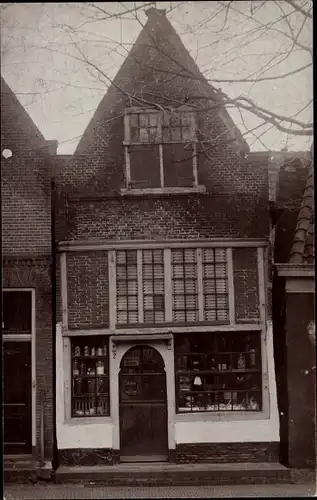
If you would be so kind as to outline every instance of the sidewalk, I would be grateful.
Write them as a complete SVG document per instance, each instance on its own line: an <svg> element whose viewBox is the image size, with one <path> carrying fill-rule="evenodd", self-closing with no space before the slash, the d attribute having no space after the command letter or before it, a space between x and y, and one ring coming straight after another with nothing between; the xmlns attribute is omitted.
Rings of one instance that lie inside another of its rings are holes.
<svg viewBox="0 0 317 500"><path fill-rule="evenodd" d="M135 488L123 487L114 487L63 485L50 484L30 486L31 485L9 485L4 487L4 496L5 500L11 500L66 499L126 499L149 498L229 498L252 497L256 498L281 497L314 497L316 493L316 486L313 482L304 484L251 485L241 486L200 486L196 487L188 486L134 487Z"/></svg>

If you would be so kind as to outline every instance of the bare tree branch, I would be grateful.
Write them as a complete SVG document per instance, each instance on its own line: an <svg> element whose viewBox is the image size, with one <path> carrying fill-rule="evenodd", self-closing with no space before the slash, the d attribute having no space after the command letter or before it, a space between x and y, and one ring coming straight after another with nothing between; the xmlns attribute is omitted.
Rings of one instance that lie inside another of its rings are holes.
<svg viewBox="0 0 317 500"><path fill-rule="evenodd" d="M312 15L308 12L306 11L298 5L295 1L291 0L283 0L287 3L292 6L295 10L299 12L306 17L311 18L312 20Z"/></svg>

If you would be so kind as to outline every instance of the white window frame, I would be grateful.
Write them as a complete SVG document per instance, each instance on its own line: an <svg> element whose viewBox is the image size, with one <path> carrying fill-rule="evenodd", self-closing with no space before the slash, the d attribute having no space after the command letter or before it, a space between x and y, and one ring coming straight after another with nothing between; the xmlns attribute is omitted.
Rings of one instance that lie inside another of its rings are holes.
<svg viewBox="0 0 317 500"><path fill-rule="evenodd" d="M235 325L235 320L234 305L235 301L233 283L233 272L232 249L225 246L222 247L226 253L227 294L228 300L228 320L206 321L204 318L204 306L202 250L206 247L195 246L197 260L196 264L198 297L198 315L197 324L213 325L217 324L222 325ZM172 248L164 248L164 286L165 308L165 321L161 323L154 323L155 327L163 326L171 323L175 325L188 325L188 321L180 322L173 321L173 306L172 277ZM136 248L137 256L138 297L138 312L139 319L138 323L128 323L128 328L133 328L135 325L144 324L142 273L142 252L146 249ZM117 293L116 286L116 251L114 250L111 256L111 276L115 275L112 283L113 289L111 303L111 309L113 314L111 324L119 328L126 325L117 321L117 314L113 317L116 311L115 306ZM187 249L185 245L178 248ZM157 249L153 247L153 250Z"/></svg>
<svg viewBox="0 0 317 500"><path fill-rule="evenodd" d="M163 150L164 144L177 144L186 143L185 141L177 140L163 141L162 132L162 125L161 114L158 122L159 134L159 141L154 145L158 145L159 152L160 172L160 187L154 188L131 188L131 164L130 159L129 146L134 145L150 144L147 143L131 141L130 115L135 114L163 113L155 108L137 108L133 107L125 109L124 124L124 139L123 143L124 147L126 188L121 190L121 194L154 194L162 192L165 193L190 193L195 192L203 194L206 190L205 186L198 185L197 154L197 146L196 131L197 127L194 112L191 108L182 106L177 111L190 114L193 132L193 138L187 143L191 145L193 176L193 185L181 187L176 186L170 187L165 187L164 174Z"/></svg>

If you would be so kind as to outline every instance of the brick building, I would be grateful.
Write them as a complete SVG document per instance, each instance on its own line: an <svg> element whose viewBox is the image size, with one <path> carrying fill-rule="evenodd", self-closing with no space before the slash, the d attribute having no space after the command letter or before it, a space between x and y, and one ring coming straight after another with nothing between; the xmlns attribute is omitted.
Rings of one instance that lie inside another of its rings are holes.
<svg viewBox="0 0 317 500"><path fill-rule="evenodd" d="M221 94L205 80L162 10L149 9L147 22L88 126L73 157L60 157L56 181L58 204L56 211L57 263L56 406L57 445L60 464L89 464L152 460L234 462L279 461L279 425L273 352L272 330L267 327L267 270L269 234L268 158L266 154L252 154L221 103Z"/></svg>
<svg viewBox="0 0 317 500"><path fill-rule="evenodd" d="M2 212L2 307L3 357L4 389L3 395L4 411L4 441L5 469L13 469L17 462L23 462L24 467L35 470L37 466L50 468L53 457L54 427L52 316L52 289L51 186L52 168L51 155L56 153L56 141L46 141L30 118L5 81L1 78L1 190Z"/></svg>
<svg viewBox="0 0 317 500"><path fill-rule="evenodd" d="M275 358L277 370L277 382L281 415L281 458L284 463L296 468L312 468L316 466L316 358L314 340L310 337L315 334L315 303L314 198L312 158L310 153L304 155L296 155L291 165L286 163L280 173L279 188L277 194L277 211L275 223L275 245L273 291L273 316L275 351Z"/></svg>

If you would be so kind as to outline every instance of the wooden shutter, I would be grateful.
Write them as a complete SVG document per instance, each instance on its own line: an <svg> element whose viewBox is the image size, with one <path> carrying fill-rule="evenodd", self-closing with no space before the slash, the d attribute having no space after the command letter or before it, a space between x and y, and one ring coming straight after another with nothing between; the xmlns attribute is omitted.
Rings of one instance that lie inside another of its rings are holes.
<svg viewBox="0 0 317 500"><path fill-rule="evenodd" d="M185 322L186 321L192 322L197 321L198 313L197 280L197 272L196 249L178 249L176 250L172 250L172 279L173 301L173 320Z"/></svg>
<svg viewBox="0 0 317 500"><path fill-rule="evenodd" d="M135 250L121 251L117 251L116 266L117 305L117 322L121 324L137 323L139 321L138 306L138 296L137 273L137 259Z"/></svg>
<svg viewBox="0 0 317 500"><path fill-rule="evenodd" d="M165 310L164 287L164 255L163 250L144 250L142 253L142 271L143 293L143 306L144 322L149 323L160 323L165 321Z"/></svg>
<svg viewBox="0 0 317 500"><path fill-rule="evenodd" d="M203 282L204 304L204 319L208 321L227 321L229 316L228 305L228 292L227 273L226 250L221 248L209 249L203 250Z"/></svg>

